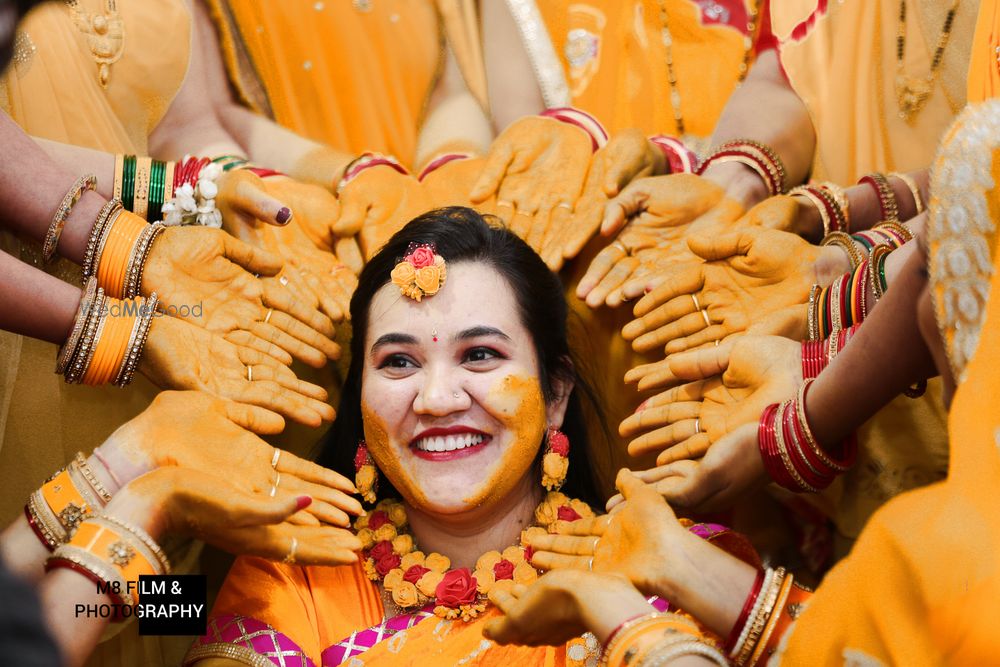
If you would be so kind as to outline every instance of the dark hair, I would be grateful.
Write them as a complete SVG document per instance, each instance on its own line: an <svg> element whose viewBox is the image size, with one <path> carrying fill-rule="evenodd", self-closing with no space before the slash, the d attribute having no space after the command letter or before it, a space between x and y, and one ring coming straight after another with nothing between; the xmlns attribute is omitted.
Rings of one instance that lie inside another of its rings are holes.
<svg viewBox="0 0 1000 667"><path fill-rule="evenodd" d="M354 479L353 457L358 443L364 437L360 403L361 381L370 304L377 291L390 281L390 272L406 253L410 244L434 244L437 253L450 263L472 261L488 264L504 277L514 293L522 322L532 338L538 359L542 389L546 402L555 399L554 379L569 379L575 382L561 429L572 443L571 462L563 492L593 504L598 498L587 456L587 438L579 398L581 394L589 394L576 375L567 339L567 308L560 280L528 245L496 220L464 207L448 207L428 212L414 219L392 237L364 268L350 303L352 333L350 345L351 358L336 419L324 443L318 459L320 463ZM384 498L394 491L383 477L380 482L379 495Z"/></svg>

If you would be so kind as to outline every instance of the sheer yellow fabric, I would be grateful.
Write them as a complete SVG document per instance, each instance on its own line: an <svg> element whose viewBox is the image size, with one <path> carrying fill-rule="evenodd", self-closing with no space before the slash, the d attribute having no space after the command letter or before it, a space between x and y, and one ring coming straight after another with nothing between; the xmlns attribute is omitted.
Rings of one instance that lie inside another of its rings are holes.
<svg viewBox="0 0 1000 667"><path fill-rule="evenodd" d="M896 88L896 30L899 12L898 2L818 2L814 0L771 0L772 29L781 43L781 61L790 82L809 110L817 136L817 150L812 169L812 178L850 184L869 171L909 171L929 166L937 140L965 103L964 77L968 68L969 52L977 11L977 2L960 3L933 90L923 109L908 123L898 115ZM923 77L930 72L930 61L949 3L908 2L904 70L908 76Z"/></svg>
<svg viewBox="0 0 1000 667"><path fill-rule="evenodd" d="M538 3L549 37L562 65L571 97L571 104L596 116L612 134L623 129L637 127L648 133L681 134L675 122L667 64L668 50L664 43L664 23L659 2L652 0L570 2L566 0L555 0ZM664 0L663 5L672 42L670 47L677 84L676 91L686 133L704 139L710 135L725 104L736 85L745 53L744 27L750 3L736 2L715 3L712 8L741 29L723 22L708 23L700 4L689 0Z"/></svg>
<svg viewBox="0 0 1000 667"><path fill-rule="evenodd" d="M407 165L414 159L422 117L440 65L444 45L433 3L423 0L400 0L396 2L371 2L363 12L353 2L273 2L258 0L210 0L231 79L251 107L272 117L278 123L302 135L350 153L377 151L393 154Z"/></svg>
<svg viewBox="0 0 1000 667"><path fill-rule="evenodd" d="M78 0L79 11L91 21L76 24L67 3L47 3L33 11L21 25L17 63L0 80L0 103L16 122L33 136L114 152L147 154L147 137L165 114L187 71L190 40L190 16L183 0L136 0L116 3L123 34L121 57L108 68L107 88L101 86L98 67L90 47L94 15L106 16L104 0ZM158 391L141 376L129 388L69 386L54 371L55 346L0 331L0 514L7 523L17 516L30 492L55 470L67 464L78 450L89 452L121 424L140 413ZM123 637L98 646L88 665L176 665L185 650L184 642L156 637L138 637L135 623L112 628ZM0 233L3 249L41 267L39 247ZM67 281L80 284L79 268L61 260L52 271ZM186 564L175 555L175 565L183 570Z"/></svg>
<svg viewBox="0 0 1000 667"><path fill-rule="evenodd" d="M212 611L212 618L230 615L248 616L266 623L295 642L302 651L319 666L322 650L349 637L352 633L378 624L383 619L383 607L378 586L366 578L361 564L338 567L304 567L283 565L255 558L241 557L234 564ZM482 637L482 628L498 611L491 609L473 622L451 621L431 616L379 643L362 654L346 660L343 664L408 666L437 665L521 666L552 667L583 665L587 657L585 650L580 661L568 657L566 647L540 647L498 646Z"/></svg>
<svg viewBox="0 0 1000 667"><path fill-rule="evenodd" d="M1000 545L1000 524L996 511L996 490L1000 481L1000 411L996 410L1000 384L1000 269L996 235L1000 218L1000 158L996 130L1000 121L1000 103L993 102L963 118L966 129L983 131L988 146L968 141L976 132L955 140L952 151L939 162L939 170L970 169L977 184L947 193L948 178L937 178L931 187L939 186L930 223L931 287L949 356L961 380L949 414L950 463L948 480L895 498L873 516L849 556L829 573L789 636L781 663L826 665L855 664L988 664L995 661L996 628L1000 626L1000 567L995 556ZM972 205L983 217L961 233L949 228L957 207L966 210ZM948 264L958 253L975 258L961 279L951 275ZM966 299L964 314L943 307L953 293ZM958 329L966 339L955 344ZM967 365L961 361L971 351Z"/></svg>

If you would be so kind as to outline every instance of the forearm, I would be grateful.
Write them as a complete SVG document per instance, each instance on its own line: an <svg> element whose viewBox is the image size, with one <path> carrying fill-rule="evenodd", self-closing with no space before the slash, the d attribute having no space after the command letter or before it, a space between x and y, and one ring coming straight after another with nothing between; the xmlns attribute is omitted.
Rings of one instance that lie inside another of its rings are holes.
<svg viewBox="0 0 1000 667"><path fill-rule="evenodd" d="M61 345L69 335L81 297L81 290L50 275L16 259L5 253L0 253L0 274L5 278L0 284L0 329Z"/></svg>
<svg viewBox="0 0 1000 667"><path fill-rule="evenodd" d="M731 140L750 139L760 142L772 148L780 158L785 167L785 182L789 187L803 182L810 169L815 148L815 133L806 107L781 73L776 53L772 50L762 54L751 70L745 82L731 96L713 133L712 142L714 147ZM753 180L760 184L760 177L746 166L727 164L711 165L704 175L725 187L730 196L749 205L757 203L766 193L761 186L754 187Z"/></svg>
<svg viewBox="0 0 1000 667"><path fill-rule="evenodd" d="M906 261L892 281L891 286L849 344L818 377L807 395L806 410L813 433L819 443L839 443L914 382L936 375L932 358L919 333L915 306L925 282L920 272L923 260L919 253L907 250L910 257L900 256Z"/></svg>
<svg viewBox="0 0 1000 667"><path fill-rule="evenodd" d="M43 612L50 632L60 648L67 665L71 667L82 665L98 643L109 621L99 615L77 614L77 605L100 605L115 604L114 600L106 594L98 593L96 584L88 578L74 571L64 568L59 568L45 575L39 589Z"/></svg>
<svg viewBox="0 0 1000 667"><path fill-rule="evenodd" d="M757 573L755 568L685 530L683 535L678 535L678 551L670 561L671 567L662 571L654 582L657 590L643 592L656 594L670 601L672 607L676 606L695 617L710 630L722 637L726 637L739 618L745 601L754 585Z"/></svg>

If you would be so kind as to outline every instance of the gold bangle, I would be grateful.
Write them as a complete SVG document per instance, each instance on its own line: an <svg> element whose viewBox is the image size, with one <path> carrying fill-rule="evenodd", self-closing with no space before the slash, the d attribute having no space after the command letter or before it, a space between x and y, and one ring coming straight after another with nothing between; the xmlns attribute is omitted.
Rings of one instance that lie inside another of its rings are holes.
<svg viewBox="0 0 1000 667"><path fill-rule="evenodd" d="M859 180L859 183L866 183L870 182L874 187L876 191L880 206L880 213L884 213L884 217L883 221L898 221L898 205L896 201L895 194L885 175L879 172L873 172L866 175Z"/></svg>
<svg viewBox="0 0 1000 667"><path fill-rule="evenodd" d="M157 570L157 575L171 572L171 567L167 556L155 541L146 531L139 527L108 514L102 513L90 520L110 528L118 527L126 531L141 544L141 549L148 553L144 554L152 567Z"/></svg>
<svg viewBox="0 0 1000 667"><path fill-rule="evenodd" d="M822 240L821 245L835 245L842 248L847 254L851 263L851 270L856 269L864 260L862 253L856 247L852 238L847 234L843 232L831 232Z"/></svg>
<svg viewBox="0 0 1000 667"><path fill-rule="evenodd" d="M42 255L45 262L51 262L55 257L58 244L69 215L72 209L79 201L85 192L96 188L97 180L93 174L87 174L77 179L66 194L54 214L43 241Z"/></svg>
<svg viewBox="0 0 1000 667"><path fill-rule="evenodd" d="M774 608L785 577L785 569L780 567L775 570L769 589L763 595L764 601L754 618L751 629L734 662L741 667L746 664L756 647L765 625Z"/></svg>
<svg viewBox="0 0 1000 667"><path fill-rule="evenodd" d="M781 615L781 611L790 592L793 581L793 575L789 573L784 579L773 607L763 631L747 664L747 667L754 667L762 655Z"/></svg>
<svg viewBox="0 0 1000 667"><path fill-rule="evenodd" d="M133 213L146 220L148 213L150 181L152 162L152 158L147 156L143 157L136 157L135 176L133 207Z"/></svg>
<svg viewBox="0 0 1000 667"><path fill-rule="evenodd" d="M831 196L843 215L845 227L842 231L850 233L850 202L845 189L835 183L826 181L819 184L820 188L826 190Z"/></svg>
<svg viewBox="0 0 1000 667"><path fill-rule="evenodd" d="M112 199L120 200L123 186L124 154L118 152L115 156L114 175L113 192Z"/></svg>
<svg viewBox="0 0 1000 667"><path fill-rule="evenodd" d="M819 284L814 284L810 290L807 315L809 340L814 341L818 340L819 334L818 313L818 298L822 290Z"/></svg>
<svg viewBox="0 0 1000 667"><path fill-rule="evenodd" d="M71 332L57 354L56 373L61 375L69 364L72 353L78 344L91 308L93 307L97 288L96 278L86 280L81 300L78 306Z"/></svg>
<svg viewBox="0 0 1000 667"><path fill-rule="evenodd" d="M903 224L897 221L887 221L879 224L874 227L873 230L886 229L893 230L903 238L903 244L913 239L914 237L910 229Z"/></svg>
<svg viewBox="0 0 1000 667"><path fill-rule="evenodd" d="M81 474L91 487L105 503L109 502L112 496L94 473L87 459L82 452L78 452L75 457L75 461Z"/></svg>
<svg viewBox="0 0 1000 667"><path fill-rule="evenodd" d="M823 235L825 236L831 232L831 222L830 217L822 200L808 188L805 186L797 186L788 192L788 196L801 196L806 198L818 210L823 226Z"/></svg>
<svg viewBox="0 0 1000 667"><path fill-rule="evenodd" d="M915 206L916 214L917 215L921 214L925 209L919 188L915 180L908 174L897 172L891 172L888 177L895 177L902 181L910 191L913 196Z"/></svg>

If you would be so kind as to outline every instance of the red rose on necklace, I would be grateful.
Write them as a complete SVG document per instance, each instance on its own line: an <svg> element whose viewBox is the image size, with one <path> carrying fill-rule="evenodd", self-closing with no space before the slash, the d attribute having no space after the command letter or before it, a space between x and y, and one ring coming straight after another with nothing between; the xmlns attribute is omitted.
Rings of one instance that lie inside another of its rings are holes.
<svg viewBox="0 0 1000 667"><path fill-rule="evenodd" d="M377 562L389 555L393 554L392 542L385 540L376 543L372 548L369 554L372 559Z"/></svg>
<svg viewBox="0 0 1000 667"><path fill-rule="evenodd" d="M423 577L423 575L430 571L429 569L419 565L413 565L403 573L403 579L415 585Z"/></svg>
<svg viewBox="0 0 1000 667"><path fill-rule="evenodd" d="M434 250L427 246L422 246L414 249L407 259L412 264L417 268L421 268L433 265L434 263Z"/></svg>
<svg viewBox="0 0 1000 667"><path fill-rule="evenodd" d="M390 521L388 515L385 511L380 510L378 511L372 512L369 518L368 528L373 531L384 525Z"/></svg>
<svg viewBox="0 0 1000 667"><path fill-rule="evenodd" d="M375 561L375 567L376 571L380 576L384 577L392 570L396 568L401 564L401 560L400 556L394 553L391 553Z"/></svg>
<svg viewBox="0 0 1000 667"><path fill-rule="evenodd" d="M452 608L458 608L462 605L472 604L476 601L478 582L467 567L446 572L435 590L435 596L438 604L444 606Z"/></svg>
<svg viewBox="0 0 1000 667"><path fill-rule="evenodd" d="M557 513L557 518L560 520L572 522L581 518L579 514L574 509L568 505L563 505L558 508Z"/></svg>
<svg viewBox="0 0 1000 667"><path fill-rule="evenodd" d="M495 580L512 580L515 567L512 561L506 559L502 559L493 566Z"/></svg>

